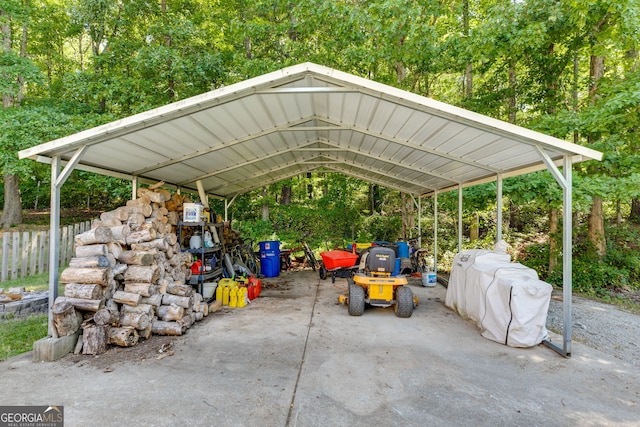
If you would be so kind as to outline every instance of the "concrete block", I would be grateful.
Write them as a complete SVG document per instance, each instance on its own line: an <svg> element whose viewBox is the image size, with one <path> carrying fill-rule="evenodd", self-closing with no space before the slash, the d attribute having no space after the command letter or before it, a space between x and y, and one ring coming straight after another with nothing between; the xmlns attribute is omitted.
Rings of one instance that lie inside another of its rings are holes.
<svg viewBox="0 0 640 427"><path fill-rule="evenodd" d="M33 352L33 361L36 362L43 362L41 361L49 362L57 360L74 350L80 331L79 329L75 334L59 338L47 337L39 340L34 343Z"/></svg>

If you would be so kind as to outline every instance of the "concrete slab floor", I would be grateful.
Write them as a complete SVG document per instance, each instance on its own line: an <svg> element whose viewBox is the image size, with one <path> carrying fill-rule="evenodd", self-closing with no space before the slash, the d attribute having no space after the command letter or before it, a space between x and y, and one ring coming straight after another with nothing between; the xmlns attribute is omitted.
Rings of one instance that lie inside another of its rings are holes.
<svg viewBox="0 0 640 427"><path fill-rule="evenodd" d="M417 278L409 284L421 302L410 319L396 318L392 309L367 308L362 317L349 317L346 306L336 304L338 295L346 290L346 279L320 281L317 272L284 272L280 277L267 279L262 296L246 308L215 312L175 341L173 357L126 360L127 348L120 351L124 359L105 369L94 363L75 363L69 356L53 363L32 363L30 353L0 363L0 405L63 405L66 426L361 426L384 425L421 426L625 426L640 425L640 372L633 366L574 341L572 358L564 359L543 345L523 350L507 347L481 337L474 325L444 307L445 287L423 288Z"/></svg>

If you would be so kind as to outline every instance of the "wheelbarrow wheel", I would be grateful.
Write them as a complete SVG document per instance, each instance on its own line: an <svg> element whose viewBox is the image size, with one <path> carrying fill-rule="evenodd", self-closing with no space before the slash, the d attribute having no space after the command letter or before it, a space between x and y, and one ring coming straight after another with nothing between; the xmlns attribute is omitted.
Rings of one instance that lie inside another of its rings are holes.
<svg viewBox="0 0 640 427"><path fill-rule="evenodd" d="M401 286L396 289L396 303L394 309L396 316L402 318L407 318L411 317L414 309L413 296L412 290L407 286Z"/></svg>
<svg viewBox="0 0 640 427"><path fill-rule="evenodd" d="M326 267L322 264L319 269L319 276L321 280L325 280L327 277L327 271Z"/></svg>
<svg viewBox="0 0 640 427"><path fill-rule="evenodd" d="M349 290L348 313L352 316L360 316L363 314L365 306L365 290L363 287L356 284L352 281L349 281Z"/></svg>

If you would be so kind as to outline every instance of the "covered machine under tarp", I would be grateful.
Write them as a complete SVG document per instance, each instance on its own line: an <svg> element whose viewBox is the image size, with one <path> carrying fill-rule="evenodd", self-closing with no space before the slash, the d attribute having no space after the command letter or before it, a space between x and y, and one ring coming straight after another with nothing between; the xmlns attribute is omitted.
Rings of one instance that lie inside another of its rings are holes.
<svg viewBox="0 0 640 427"><path fill-rule="evenodd" d="M454 310L464 318L474 321L484 337L512 347L528 347L537 345L548 338L546 327L546 321L552 289L551 285L538 279L537 273L532 269L518 263L510 263L510 255L486 250L475 249L459 252L454 259L445 302L446 306Z"/></svg>

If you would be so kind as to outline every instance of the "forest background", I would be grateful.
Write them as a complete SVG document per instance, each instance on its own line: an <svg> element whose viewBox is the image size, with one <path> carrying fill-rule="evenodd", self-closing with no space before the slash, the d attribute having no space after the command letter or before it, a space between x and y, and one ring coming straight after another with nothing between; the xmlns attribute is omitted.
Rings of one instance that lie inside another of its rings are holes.
<svg viewBox="0 0 640 427"><path fill-rule="evenodd" d="M410 91L602 151L604 160L574 166L574 288L581 292L605 298L640 295L640 57L640 6L636 0L378 0L298 0L154 0L0 0L0 95L0 158L2 162L2 229L20 229L26 223L48 223L50 175L49 166L16 159L18 150L291 65L310 61ZM321 171L293 178L238 197L232 212L234 227L255 240L276 238L289 243L306 236L316 249L324 249L324 241L392 241L417 237L415 205L407 195L345 176ZM537 270L543 280L561 284L561 190L547 171L504 180L504 237L511 245L515 259ZM124 204L131 192L130 183L76 170L63 188L61 206L75 214L93 215ZM464 189L464 247L492 247L496 233L496 183ZM439 229L440 267L447 269L457 248L457 191L439 195ZM423 247L433 242L432 200L423 199L422 232ZM221 205L214 201L213 211L222 213Z"/></svg>

